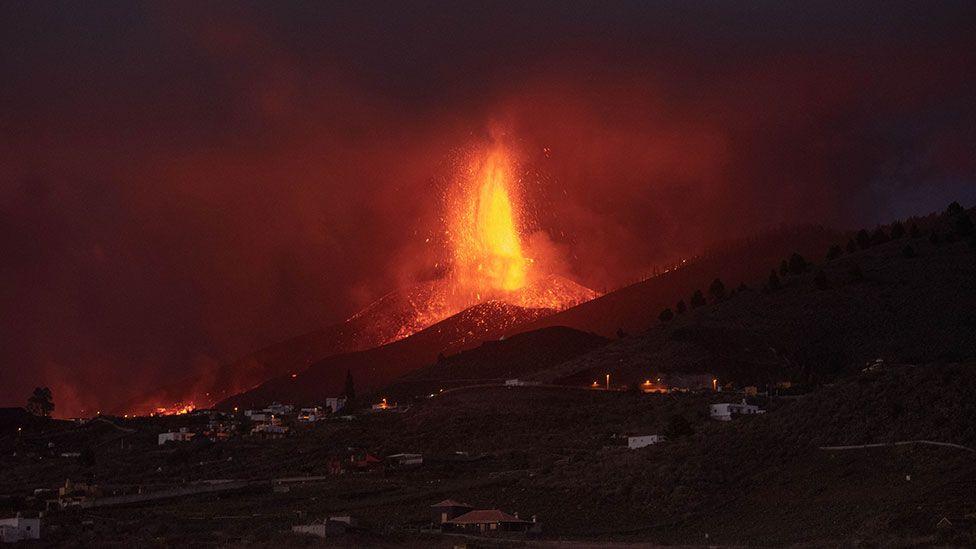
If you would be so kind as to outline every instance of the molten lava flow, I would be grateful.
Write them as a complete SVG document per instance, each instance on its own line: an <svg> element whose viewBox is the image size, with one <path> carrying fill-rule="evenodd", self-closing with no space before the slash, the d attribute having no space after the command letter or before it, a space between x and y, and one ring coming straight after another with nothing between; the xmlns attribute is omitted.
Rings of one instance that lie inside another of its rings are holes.
<svg viewBox="0 0 976 549"><path fill-rule="evenodd" d="M494 149L483 159L476 161L471 171L473 177L461 190L461 204L455 205L452 222L454 266L453 275L463 290L474 293L478 300L495 296L500 292L512 292L523 288L527 283L528 260L524 257L517 225L517 203L513 200L510 185L513 169L510 161L503 149Z"/></svg>

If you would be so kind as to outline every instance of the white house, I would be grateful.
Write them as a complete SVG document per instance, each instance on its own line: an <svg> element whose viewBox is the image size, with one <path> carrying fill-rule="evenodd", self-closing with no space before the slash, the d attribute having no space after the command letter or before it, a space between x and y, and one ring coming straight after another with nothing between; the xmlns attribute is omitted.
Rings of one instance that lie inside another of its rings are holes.
<svg viewBox="0 0 976 549"><path fill-rule="evenodd" d="M730 421L735 415L752 415L765 413L766 412L758 407L760 406L747 404L745 400L740 403L722 403L710 405L710 417L720 421Z"/></svg>
<svg viewBox="0 0 976 549"><path fill-rule="evenodd" d="M532 386L541 385L541 382L535 381L529 381L523 380L516 378L508 379L504 382L506 386Z"/></svg>
<svg viewBox="0 0 976 549"><path fill-rule="evenodd" d="M640 436L628 436L628 449L638 449L664 441L665 437L661 435L644 435Z"/></svg>
<svg viewBox="0 0 976 549"><path fill-rule="evenodd" d="M252 422L261 422L268 421L271 417L272 413L262 410L245 410L245 417L249 418Z"/></svg>
<svg viewBox="0 0 976 549"><path fill-rule="evenodd" d="M167 441L182 442L187 442L191 440L196 433L188 432L187 428L181 428L179 432L172 432L160 433L158 436L158 445L164 445Z"/></svg>
<svg viewBox="0 0 976 549"><path fill-rule="evenodd" d="M298 421L302 423L311 423L325 419L325 415L324 410L320 407L313 407L309 408L302 408L297 417Z"/></svg>
<svg viewBox="0 0 976 549"><path fill-rule="evenodd" d="M337 397L327 397L325 403L325 407L331 410L332 413L336 413L344 408L348 399L344 396L339 396Z"/></svg>
<svg viewBox="0 0 976 549"><path fill-rule="evenodd" d="M422 454L400 453L387 456L387 460L399 466L409 466L422 465L423 461Z"/></svg>
<svg viewBox="0 0 976 549"><path fill-rule="evenodd" d="M24 518L18 514L15 518L0 519L0 539L4 543L14 543L25 540L40 539L40 518Z"/></svg>
<svg viewBox="0 0 976 549"><path fill-rule="evenodd" d="M294 410L294 406L287 404L273 403L263 411L278 416L291 414Z"/></svg>

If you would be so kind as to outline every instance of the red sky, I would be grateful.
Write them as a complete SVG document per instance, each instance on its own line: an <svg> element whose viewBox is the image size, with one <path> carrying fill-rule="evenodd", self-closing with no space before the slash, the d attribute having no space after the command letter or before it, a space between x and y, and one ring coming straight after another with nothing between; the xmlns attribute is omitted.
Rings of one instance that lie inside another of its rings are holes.
<svg viewBox="0 0 976 549"><path fill-rule="evenodd" d="M436 255L423 240L438 231L440 189L457 154L501 128L524 160L526 197L536 225L565 251L567 274L594 288L614 287L658 264L726 239L783 223L814 222L846 227L869 225L976 199L973 6L965 1L923 5L910 2L717 5L618 3L465 6L445 3L253 4L104 2L94 6L6 2L0 9L0 145L0 405L20 405L34 385L51 385L64 413L110 404L135 391L340 319L399 284L425 274Z"/></svg>

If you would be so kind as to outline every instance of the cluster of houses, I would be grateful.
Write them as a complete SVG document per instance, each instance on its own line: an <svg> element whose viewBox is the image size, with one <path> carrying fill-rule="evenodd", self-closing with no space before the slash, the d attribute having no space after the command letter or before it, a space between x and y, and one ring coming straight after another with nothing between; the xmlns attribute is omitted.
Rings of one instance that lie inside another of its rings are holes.
<svg viewBox="0 0 976 549"><path fill-rule="evenodd" d="M758 415L766 412L757 405L748 404L745 398L741 403L719 403L710 405L709 414L711 418L721 421L731 421L735 416L746 415Z"/></svg>

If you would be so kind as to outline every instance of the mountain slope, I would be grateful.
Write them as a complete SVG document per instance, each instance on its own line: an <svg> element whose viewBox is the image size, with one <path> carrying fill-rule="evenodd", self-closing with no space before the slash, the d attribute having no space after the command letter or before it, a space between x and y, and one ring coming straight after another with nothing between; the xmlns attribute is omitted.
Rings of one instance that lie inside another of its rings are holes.
<svg viewBox="0 0 976 549"><path fill-rule="evenodd" d="M620 383L632 383L658 373L677 372L712 373L740 384L765 384L787 379L806 382L821 382L864 367L865 362L879 357L891 362L957 361L976 358L976 259L971 248L964 241L935 245L925 237L900 239L834 259L797 276L785 277L782 288L776 291L746 290L723 301L686 312L667 324L658 322L651 329L615 342L538 375L539 379L582 385L609 370ZM821 269L826 280L816 282ZM911 246L912 253L906 255L905 246Z"/></svg>
<svg viewBox="0 0 976 549"><path fill-rule="evenodd" d="M674 305L678 299L686 300L697 289L705 290L713 279L720 276L727 284L737 286L741 283L753 284L766 276L771 265L776 265L793 251L809 257L821 257L831 244L842 238L838 233L815 225L775 230L747 239L716 246L712 251L687 263L675 270L608 293L600 297L537 321L523 328L528 330L551 326L565 326L610 337L614 336L619 328L628 333L643 330L655 323L659 312L665 307Z"/></svg>
<svg viewBox="0 0 976 549"><path fill-rule="evenodd" d="M246 392L221 401L217 406L223 409L236 407L263 406L273 401L292 402L297 404L316 403L331 395L337 395L343 390L347 371L352 374L357 391L364 392L381 388L401 375L435 361L438 354L456 352L488 339L495 339L519 326L553 312L549 309L527 309L494 300L470 308L417 333L395 342L363 351L330 356L313 364L303 372L276 377Z"/></svg>

